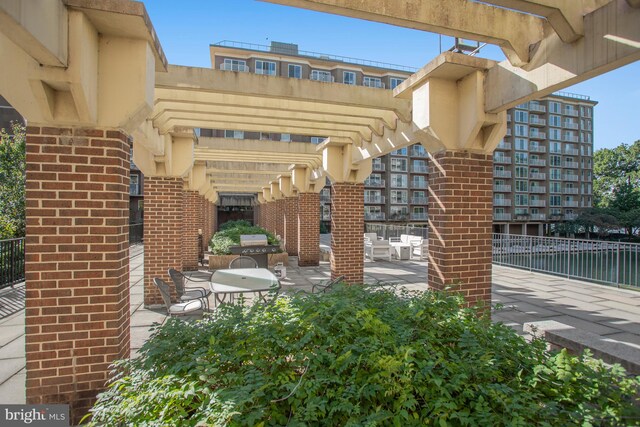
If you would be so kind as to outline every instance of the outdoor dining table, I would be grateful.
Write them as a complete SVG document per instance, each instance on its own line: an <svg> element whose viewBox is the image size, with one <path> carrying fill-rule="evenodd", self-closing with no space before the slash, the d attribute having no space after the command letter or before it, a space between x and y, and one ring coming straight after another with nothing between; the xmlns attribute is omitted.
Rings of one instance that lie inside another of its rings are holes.
<svg viewBox="0 0 640 427"><path fill-rule="evenodd" d="M222 269L215 271L210 280L210 288L214 296L217 303L223 303L228 296L231 301L235 294L253 293L257 293L262 300L266 303L266 292L280 289L280 283L277 277L269 270L265 268L240 268L238 269Z"/></svg>

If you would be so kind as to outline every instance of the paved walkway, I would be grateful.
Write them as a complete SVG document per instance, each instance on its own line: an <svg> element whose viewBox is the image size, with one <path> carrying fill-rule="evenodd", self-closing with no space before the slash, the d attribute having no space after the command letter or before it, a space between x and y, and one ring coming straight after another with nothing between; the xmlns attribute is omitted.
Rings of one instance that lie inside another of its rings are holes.
<svg viewBox="0 0 640 427"><path fill-rule="evenodd" d="M640 292L619 289L558 277L493 265L493 304L503 304L503 309L493 311L493 321L506 323L521 334L523 322L542 320L555 320L623 343L640 352ZM0 404L25 403L24 283L0 292ZM141 246L132 246L130 257L131 311L131 352L133 356L148 337L150 326L155 322L162 322L165 318L162 312L148 310L143 307L143 254ZM412 289L426 289L426 261L365 261L365 282L386 281L402 282ZM290 258L287 276L282 282L283 289L310 289L313 284L330 277L330 267L328 262L323 262L317 267L297 267L297 258Z"/></svg>

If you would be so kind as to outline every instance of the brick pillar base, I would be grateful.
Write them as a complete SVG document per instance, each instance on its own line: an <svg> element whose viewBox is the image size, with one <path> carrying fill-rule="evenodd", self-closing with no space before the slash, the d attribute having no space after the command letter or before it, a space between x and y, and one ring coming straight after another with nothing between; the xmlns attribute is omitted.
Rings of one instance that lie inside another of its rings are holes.
<svg viewBox="0 0 640 427"><path fill-rule="evenodd" d="M285 199L284 220L284 237L286 244L286 251L291 256L297 256L298 254L298 197L288 197Z"/></svg>
<svg viewBox="0 0 640 427"><path fill-rule="evenodd" d="M432 226L429 242L428 287L441 290L451 286L461 292L470 305L481 302L489 304L491 299L492 227L492 192L493 176L491 155L474 154L449 151L435 154L432 160L435 165L429 177L429 183L432 194L429 199L429 215Z"/></svg>
<svg viewBox="0 0 640 427"><path fill-rule="evenodd" d="M318 193L300 193L298 199L298 266L319 266L319 235L320 213L320 199Z"/></svg>
<svg viewBox="0 0 640 427"><path fill-rule="evenodd" d="M284 226L285 204L285 199L278 199L275 203L275 226L276 234L284 238L285 233Z"/></svg>
<svg viewBox="0 0 640 427"><path fill-rule="evenodd" d="M130 357L129 252L128 229L130 149L126 133L97 129L40 128L29 126L27 130L26 157L26 308L25 313L26 335L26 402L32 404L61 403L70 405L71 424L75 425L94 403L96 394L104 389L113 360Z"/></svg>
<svg viewBox="0 0 640 427"><path fill-rule="evenodd" d="M331 260L331 274L333 278L344 275L347 283L356 284L363 284L364 254L363 242L364 222L364 184L340 183L332 183L332 191L331 240L332 245Z"/></svg>
<svg viewBox="0 0 640 427"><path fill-rule="evenodd" d="M161 278L171 284L167 271L172 267L182 272L182 253L183 193L183 178L167 178L145 177L144 186L145 207L144 212L144 303L145 307L164 305L160 294L152 281L156 277Z"/></svg>

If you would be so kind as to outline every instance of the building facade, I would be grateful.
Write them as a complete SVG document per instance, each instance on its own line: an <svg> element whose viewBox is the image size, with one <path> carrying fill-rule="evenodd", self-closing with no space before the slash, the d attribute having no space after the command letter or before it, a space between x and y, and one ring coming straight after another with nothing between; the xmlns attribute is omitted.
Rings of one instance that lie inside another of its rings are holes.
<svg viewBox="0 0 640 427"><path fill-rule="evenodd" d="M591 207L592 199L593 135L593 107L597 104L587 97L565 93L558 93L537 101L526 103L509 110L507 134L494 153L494 232L540 235L548 231L551 223L575 219L580 208ZM210 46L212 66L217 69L235 72L246 72L279 77L316 80L331 83L366 86L386 90L393 89L416 70L412 68L302 51L295 44L272 42L270 46L251 45L237 42L222 42ZM421 144L414 144L373 160L373 172L364 183L364 219L368 222L427 226L428 210L429 155ZM199 129L201 136L311 143L320 143L325 139L321 136L263 133L224 129ZM328 230L331 222L331 189L329 184L320 194L322 229Z"/></svg>

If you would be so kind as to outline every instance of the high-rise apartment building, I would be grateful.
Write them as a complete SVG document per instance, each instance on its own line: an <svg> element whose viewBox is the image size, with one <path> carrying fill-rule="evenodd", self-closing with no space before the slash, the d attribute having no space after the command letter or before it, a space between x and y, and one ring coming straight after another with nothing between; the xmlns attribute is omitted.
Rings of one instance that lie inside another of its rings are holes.
<svg viewBox="0 0 640 427"><path fill-rule="evenodd" d="M537 101L528 102L508 111L508 133L494 153L494 228L496 232L542 234L545 227L554 222L574 219L579 209L591 206L593 151L593 107L596 103L587 97L563 93L558 93ZM223 42L210 46L212 65L215 69L301 79L308 79L337 84L360 85L386 90L394 88L414 72L413 68L301 51L296 44L273 42L268 47L234 42ZM428 180L430 164L429 155L421 144L414 144L373 160L373 172L365 182L365 221L380 223L408 223L426 226L428 215ZM200 135L241 139L262 139L300 143L320 143L325 139L321 136L248 132L241 129L200 129ZM330 187L321 191L321 220L329 228L331 213Z"/></svg>

